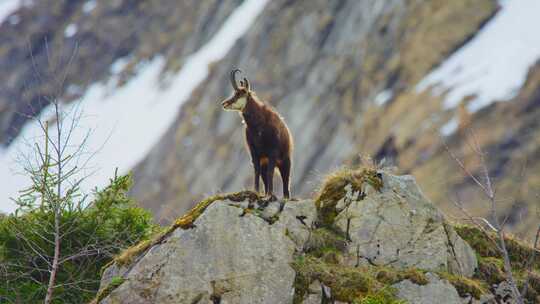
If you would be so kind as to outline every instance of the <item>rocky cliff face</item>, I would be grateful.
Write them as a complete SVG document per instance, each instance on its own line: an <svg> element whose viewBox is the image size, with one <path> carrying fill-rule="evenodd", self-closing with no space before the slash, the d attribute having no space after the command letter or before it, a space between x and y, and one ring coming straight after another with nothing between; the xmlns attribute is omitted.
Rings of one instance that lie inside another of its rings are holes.
<svg viewBox="0 0 540 304"><path fill-rule="evenodd" d="M411 176L395 176L382 171L364 170L341 170L327 180L316 199L282 202L267 202L251 192L222 195L207 199L181 218L168 230L154 239L129 249L104 271L100 292L95 303L369 303L377 299L382 303L396 303L401 299L413 303L494 303L500 292L496 290L505 280L485 271L485 258L471 247L461 236L470 237L462 228L455 229L422 193Z"/></svg>

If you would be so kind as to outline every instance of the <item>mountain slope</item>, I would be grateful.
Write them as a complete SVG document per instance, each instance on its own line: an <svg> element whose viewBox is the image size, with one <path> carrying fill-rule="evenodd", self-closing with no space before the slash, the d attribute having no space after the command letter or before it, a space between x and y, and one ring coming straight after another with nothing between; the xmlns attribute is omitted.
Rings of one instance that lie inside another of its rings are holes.
<svg viewBox="0 0 540 304"><path fill-rule="evenodd" d="M396 94L415 84L432 68L463 43L495 12L496 6L493 1L396 1L374 1L272 1L248 33L222 61L213 65L208 80L196 90L167 134L135 171L136 184L133 193L144 206L153 210L158 218L166 222L188 208L200 195L211 191L239 189L250 185L251 173L249 157L244 151L241 123L237 116L222 111L218 103L231 92L227 75L232 67L240 67L245 71L259 96L276 107L286 120L295 138L293 185L293 195L305 194L311 190L310 182L317 180L316 172L325 172L363 151L356 147L370 131L360 128L365 120L367 103L383 90L394 90ZM375 140L384 141L385 134Z"/></svg>
<svg viewBox="0 0 540 304"><path fill-rule="evenodd" d="M27 119L26 115L34 116L47 105L46 96L53 96L66 100L73 100L84 94L86 88L95 82L106 80L111 74L111 66L118 58L128 58L124 70L124 80L136 72L136 65L161 53L166 58L168 70L176 70L181 67L186 57L205 43L221 26L226 17L240 4L242 0L181 2L169 0L157 3L131 0L109 1L81 0L43 0L22 6L0 25L0 67L3 72L0 78L0 144L7 144L16 136ZM65 83L59 86L66 73Z"/></svg>

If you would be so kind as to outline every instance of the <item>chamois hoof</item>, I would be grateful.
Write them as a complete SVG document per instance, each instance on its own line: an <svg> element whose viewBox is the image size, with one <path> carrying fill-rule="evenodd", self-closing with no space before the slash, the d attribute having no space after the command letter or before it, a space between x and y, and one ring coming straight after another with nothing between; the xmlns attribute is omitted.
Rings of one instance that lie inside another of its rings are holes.
<svg viewBox="0 0 540 304"><path fill-rule="evenodd" d="M276 196L273 194L269 195L266 195L263 200L267 203L272 202L274 202L278 200Z"/></svg>

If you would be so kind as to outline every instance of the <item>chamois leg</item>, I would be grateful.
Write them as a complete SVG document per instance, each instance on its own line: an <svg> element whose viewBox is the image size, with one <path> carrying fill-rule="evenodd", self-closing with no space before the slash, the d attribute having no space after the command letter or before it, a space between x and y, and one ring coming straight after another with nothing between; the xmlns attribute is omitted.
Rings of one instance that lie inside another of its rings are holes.
<svg viewBox="0 0 540 304"><path fill-rule="evenodd" d="M265 192L265 195L268 191L267 174L267 166L268 165L264 164L260 166L260 174L262 178L264 188Z"/></svg>
<svg viewBox="0 0 540 304"><path fill-rule="evenodd" d="M280 174L282 179L283 187L283 194L284 198L289 199L290 197L290 180L289 182L290 176L291 162L289 158L287 158L282 160L280 165L279 166Z"/></svg>
<svg viewBox="0 0 540 304"><path fill-rule="evenodd" d="M276 165L276 163L275 159L270 158L268 162L267 169L267 180L266 182L268 186L267 187L266 195L268 199L272 201L276 199L274 195L273 194L273 177Z"/></svg>
<svg viewBox="0 0 540 304"><path fill-rule="evenodd" d="M258 194L260 190L260 177L261 169L259 160L258 159L253 161L254 171L254 184L255 190Z"/></svg>

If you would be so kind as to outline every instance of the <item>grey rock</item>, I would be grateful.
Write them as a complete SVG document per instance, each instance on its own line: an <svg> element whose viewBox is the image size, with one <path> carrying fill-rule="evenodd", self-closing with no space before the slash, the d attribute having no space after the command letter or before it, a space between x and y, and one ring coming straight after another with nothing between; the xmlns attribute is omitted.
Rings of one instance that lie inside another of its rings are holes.
<svg viewBox="0 0 540 304"><path fill-rule="evenodd" d="M114 263L103 271L103 273L101 277L99 290L102 290L106 288L111 282L114 277L123 277L123 275L129 270L125 267L121 267L115 263Z"/></svg>
<svg viewBox="0 0 540 304"><path fill-rule="evenodd" d="M425 285L417 285L408 280L405 280L393 285L397 292L397 297L410 303L419 304L431 304L435 303L454 304L462 304L461 299L455 288L450 283L445 280L440 280L438 276L429 272L428 275L429 283Z"/></svg>
<svg viewBox="0 0 540 304"><path fill-rule="evenodd" d="M513 294L511 284L506 281L502 281L504 282L499 283L495 289L494 293L497 298L500 299L500 303L503 304L515 304L519 302L513 297Z"/></svg>
<svg viewBox="0 0 540 304"><path fill-rule="evenodd" d="M348 263L353 266L359 263L391 266L401 268L415 267L428 270L447 270L453 273L469 276L473 274L477 264L476 258L472 250L451 228L447 228L442 214L423 194L412 176L396 176L382 172L384 186L380 192L368 186L365 199L359 201L357 194L349 192L345 197L345 206L337 218L337 224L343 231L347 231L351 241L348 251Z"/></svg>
<svg viewBox="0 0 540 304"><path fill-rule="evenodd" d="M244 210L219 201L212 204L195 222L196 228L187 230L177 229L162 244L152 247L124 276L127 280L100 303L118 303L209 303L211 298L220 298L222 303L291 303L293 294L293 283L295 274L290 264L296 246L285 234L285 225L271 225L258 216L251 214L240 216Z"/></svg>
<svg viewBox="0 0 540 304"><path fill-rule="evenodd" d="M281 213L278 222L275 224L287 230L287 236L295 243L298 250L302 250L309 237L310 230L317 216L317 212L313 200L303 200L301 201L290 201L286 203Z"/></svg>
<svg viewBox="0 0 540 304"><path fill-rule="evenodd" d="M455 231L451 226L445 224L445 229L448 237L449 253L449 258L448 262L449 270L452 273L460 274L467 277L472 277L474 273L478 266L478 262L476 258L476 254L469 244L464 241Z"/></svg>

